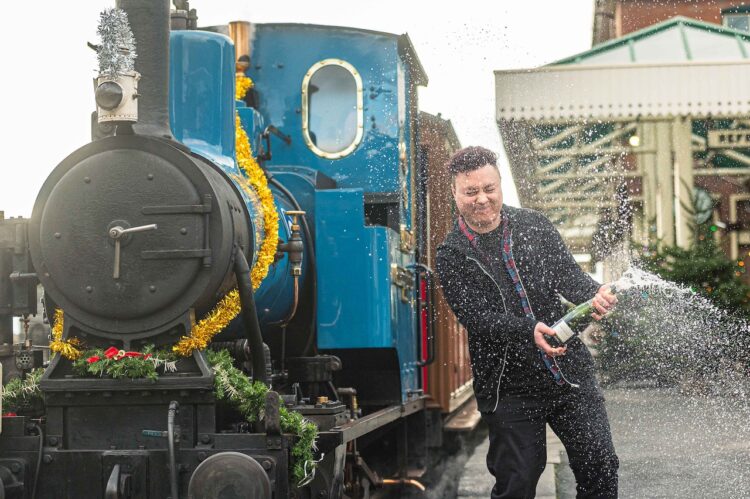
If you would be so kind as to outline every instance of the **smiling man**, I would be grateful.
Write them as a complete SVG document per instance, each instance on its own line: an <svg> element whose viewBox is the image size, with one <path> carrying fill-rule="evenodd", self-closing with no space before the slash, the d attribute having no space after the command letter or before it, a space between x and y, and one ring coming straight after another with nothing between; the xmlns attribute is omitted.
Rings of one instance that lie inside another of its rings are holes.
<svg viewBox="0 0 750 499"><path fill-rule="evenodd" d="M452 190L458 213L454 228L437 251L437 269L446 299L469 335L469 346L478 408L489 427L490 446L487 458L488 469L496 479L491 498L532 498L546 462L546 423L550 425L565 446L577 483L579 498L616 498L618 460L613 446L603 398L595 380L593 358L580 340L574 340L566 347L552 348L544 337L556 335L550 326L565 314L559 295L576 304L592 299L600 315L605 315L617 300L607 286L601 286L579 268L551 222L538 212L503 205L496 154L482 147L468 147L455 153L448 165L452 178Z"/></svg>

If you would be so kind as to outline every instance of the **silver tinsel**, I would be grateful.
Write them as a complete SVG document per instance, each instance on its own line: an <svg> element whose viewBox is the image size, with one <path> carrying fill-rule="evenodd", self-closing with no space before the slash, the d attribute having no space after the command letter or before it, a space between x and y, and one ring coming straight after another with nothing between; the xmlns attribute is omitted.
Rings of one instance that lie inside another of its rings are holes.
<svg viewBox="0 0 750 499"><path fill-rule="evenodd" d="M99 76L114 78L120 75L133 71L136 54L134 37L129 25L126 12L117 8L111 8L103 11L100 15L100 23L97 31L101 42L97 49L99 68Z"/></svg>

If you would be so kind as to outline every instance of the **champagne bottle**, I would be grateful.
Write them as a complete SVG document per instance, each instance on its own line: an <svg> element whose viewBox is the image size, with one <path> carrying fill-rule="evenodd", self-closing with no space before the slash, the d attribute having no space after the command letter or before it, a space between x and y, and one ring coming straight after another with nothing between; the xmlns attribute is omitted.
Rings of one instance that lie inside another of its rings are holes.
<svg viewBox="0 0 750 499"><path fill-rule="evenodd" d="M563 346L583 332L593 319L591 313L598 313L593 304L593 297L592 299L573 308L562 318L555 323L552 328L557 335L550 337L552 346ZM610 292L616 293L616 287L611 285Z"/></svg>

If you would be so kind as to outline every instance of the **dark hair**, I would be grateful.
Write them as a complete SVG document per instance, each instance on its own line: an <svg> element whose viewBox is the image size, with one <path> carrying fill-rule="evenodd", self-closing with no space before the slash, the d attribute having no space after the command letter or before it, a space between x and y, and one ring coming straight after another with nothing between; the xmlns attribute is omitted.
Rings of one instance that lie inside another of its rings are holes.
<svg viewBox="0 0 750 499"><path fill-rule="evenodd" d="M455 178L457 174L473 171L488 165L497 166L497 155L488 149L478 146L469 146L455 152L448 161L448 169L451 175L451 178Z"/></svg>

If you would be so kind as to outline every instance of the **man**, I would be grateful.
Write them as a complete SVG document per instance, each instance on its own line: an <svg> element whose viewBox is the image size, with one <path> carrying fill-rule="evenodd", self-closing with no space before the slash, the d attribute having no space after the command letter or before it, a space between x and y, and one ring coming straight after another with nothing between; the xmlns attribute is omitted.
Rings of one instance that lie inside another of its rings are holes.
<svg viewBox="0 0 750 499"><path fill-rule="evenodd" d="M469 147L456 152L449 161L453 194L459 214L455 227L438 249L437 269L446 299L460 321L468 330L475 393L480 411L489 428L490 446L486 463L496 481L491 498L532 498L546 462L545 424L549 424L565 446L576 479L579 498L616 498L618 460L613 446L603 398L595 381L593 358L580 340L575 339L565 347L552 347L544 337L556 335L550 326L565 314L558 294L577 304L593 298L598 320L617 302L607 286L601 286L579 268L551 222L538 212L503 205L496 154L482 147Z"/></svg>

